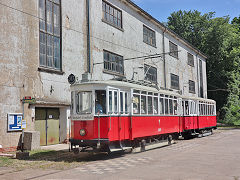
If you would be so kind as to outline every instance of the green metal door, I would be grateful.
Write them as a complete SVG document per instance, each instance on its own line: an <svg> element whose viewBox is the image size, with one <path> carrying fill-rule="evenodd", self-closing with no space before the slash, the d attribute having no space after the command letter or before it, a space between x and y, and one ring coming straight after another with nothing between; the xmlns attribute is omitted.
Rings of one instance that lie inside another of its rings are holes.
<svg viewBox="0 0 240 180"><path fill-rule="evenodd" d="M47 120L46 115L47 115L46 113L46 109L40 108L36 108L35 111L35 130L40 132L40 145L42 146L47 145L46 136L47 138L46 129L46 121L47 123L46 118Z"/></svg>
<svg viewBox="0 0 240 180"><path fill-rule="evenodd" d="M47 109L47 145L56 144L60 143L59 142L59 109Z"/></svg>
<svg viewBox="0 0 240 180"><path fill-rule="evenodd" d="M36 108L35 113L35 130L40 132L40 145L44 146L45 145L59 144L59 109L55 108Z"/></svg>

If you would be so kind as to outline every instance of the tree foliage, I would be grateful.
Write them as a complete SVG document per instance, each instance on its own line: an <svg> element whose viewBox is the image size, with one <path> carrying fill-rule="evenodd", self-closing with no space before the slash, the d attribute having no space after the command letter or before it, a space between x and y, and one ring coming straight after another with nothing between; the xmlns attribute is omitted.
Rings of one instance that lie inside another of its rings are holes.
<svg viewBox="0 0 240 180"><path fill-rule="evenodd" d="M213 12L202 14L197 11L181 11L172 13L170 17L168 17L168 27L185 39L202 52L208 56L207 63L208 94L209 98L215 99L217 102L217 109L222 112L222 119L229 123L233 123L240 119L240 85L240 60L240 18L235 17L230 25L228 16L217 18L214 17L215 13Z"/></svg>

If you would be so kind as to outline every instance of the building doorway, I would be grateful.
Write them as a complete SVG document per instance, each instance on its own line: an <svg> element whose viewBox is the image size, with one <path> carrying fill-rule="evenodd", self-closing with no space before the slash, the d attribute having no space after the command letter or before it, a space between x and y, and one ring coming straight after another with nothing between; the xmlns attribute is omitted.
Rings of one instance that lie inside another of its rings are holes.
<svg viewBox="0 0 240 180"><path fill-rule="evenodd" d="M40 132L40 145L42 146L47 145L58 144L59 142L59 127L60 129L59 122L59 118L60 112L58 108L36 108L35 111L35 130Z"/></svg>

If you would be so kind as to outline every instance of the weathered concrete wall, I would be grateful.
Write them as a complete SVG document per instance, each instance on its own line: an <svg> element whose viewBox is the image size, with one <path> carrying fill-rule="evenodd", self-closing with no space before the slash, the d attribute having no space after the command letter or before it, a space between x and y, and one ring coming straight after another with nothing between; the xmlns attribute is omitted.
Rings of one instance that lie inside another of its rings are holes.
<svg viewBox="0 0 240 180"><path fill-rule="evenodd" d="M51 73L38 70L39 64L39 30L38 7L38 1L20 0L15 0L11 1L3 0L2 3L13 8L0 5L0 14L1 18L0 25L0 68L1 72L0 77L0 127L0 144L4 147L17 146L21 132L7 132L7 113L22 113L22 105L20 99L25 96L31 96L37 98L37 104L29 106L25 103L25 119L27 119L27 130L31 131L35 129L34 125L35 119L35 107L49 107L60 108L60 140L65 141L68 132L67 128L69 112L70 98L70 87L67 79L68 75L72 73L79 77L86 71L86 37L85 33L86 29L85 10L85 1L72 0L62 1L62 74Z"/></svg>
<svg viewBox="0 0 240 180"><path fill-rule="evenodd" d="M0 25L0 68L1 72L0 77L0 123L1 128L0 141L4 148L6 146L17 146L20 133L18 132L11 132L7 133L7 113L22 113L22 105L20 99L24 96L32 96L35 92L35 84L37 77L38 59L38 36L38 20L34 16L37 16L37 1L17 0L7 1L9 0L3 0L2 3L4 4L33 15L33 16L30 16L0 4L0 14L1 18ZM29 118L30 110L26 104L25 106L26 118ZM32 130L32 121L28 121L29 130Z"/></svg>

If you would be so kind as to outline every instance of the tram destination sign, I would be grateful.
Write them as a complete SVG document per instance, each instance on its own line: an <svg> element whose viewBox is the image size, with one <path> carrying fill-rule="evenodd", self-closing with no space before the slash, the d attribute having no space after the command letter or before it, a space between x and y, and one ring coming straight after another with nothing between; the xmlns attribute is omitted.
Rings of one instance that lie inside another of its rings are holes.
<svg viewBox="0 0 240 180"><path fill-rule="evenodd" d="M75 115L71 116L71 119L75 121L80 120L78 121L82 120L86 121L89 120L93 120L94 119L94 115L90 114L88 115Z"/></svg>

